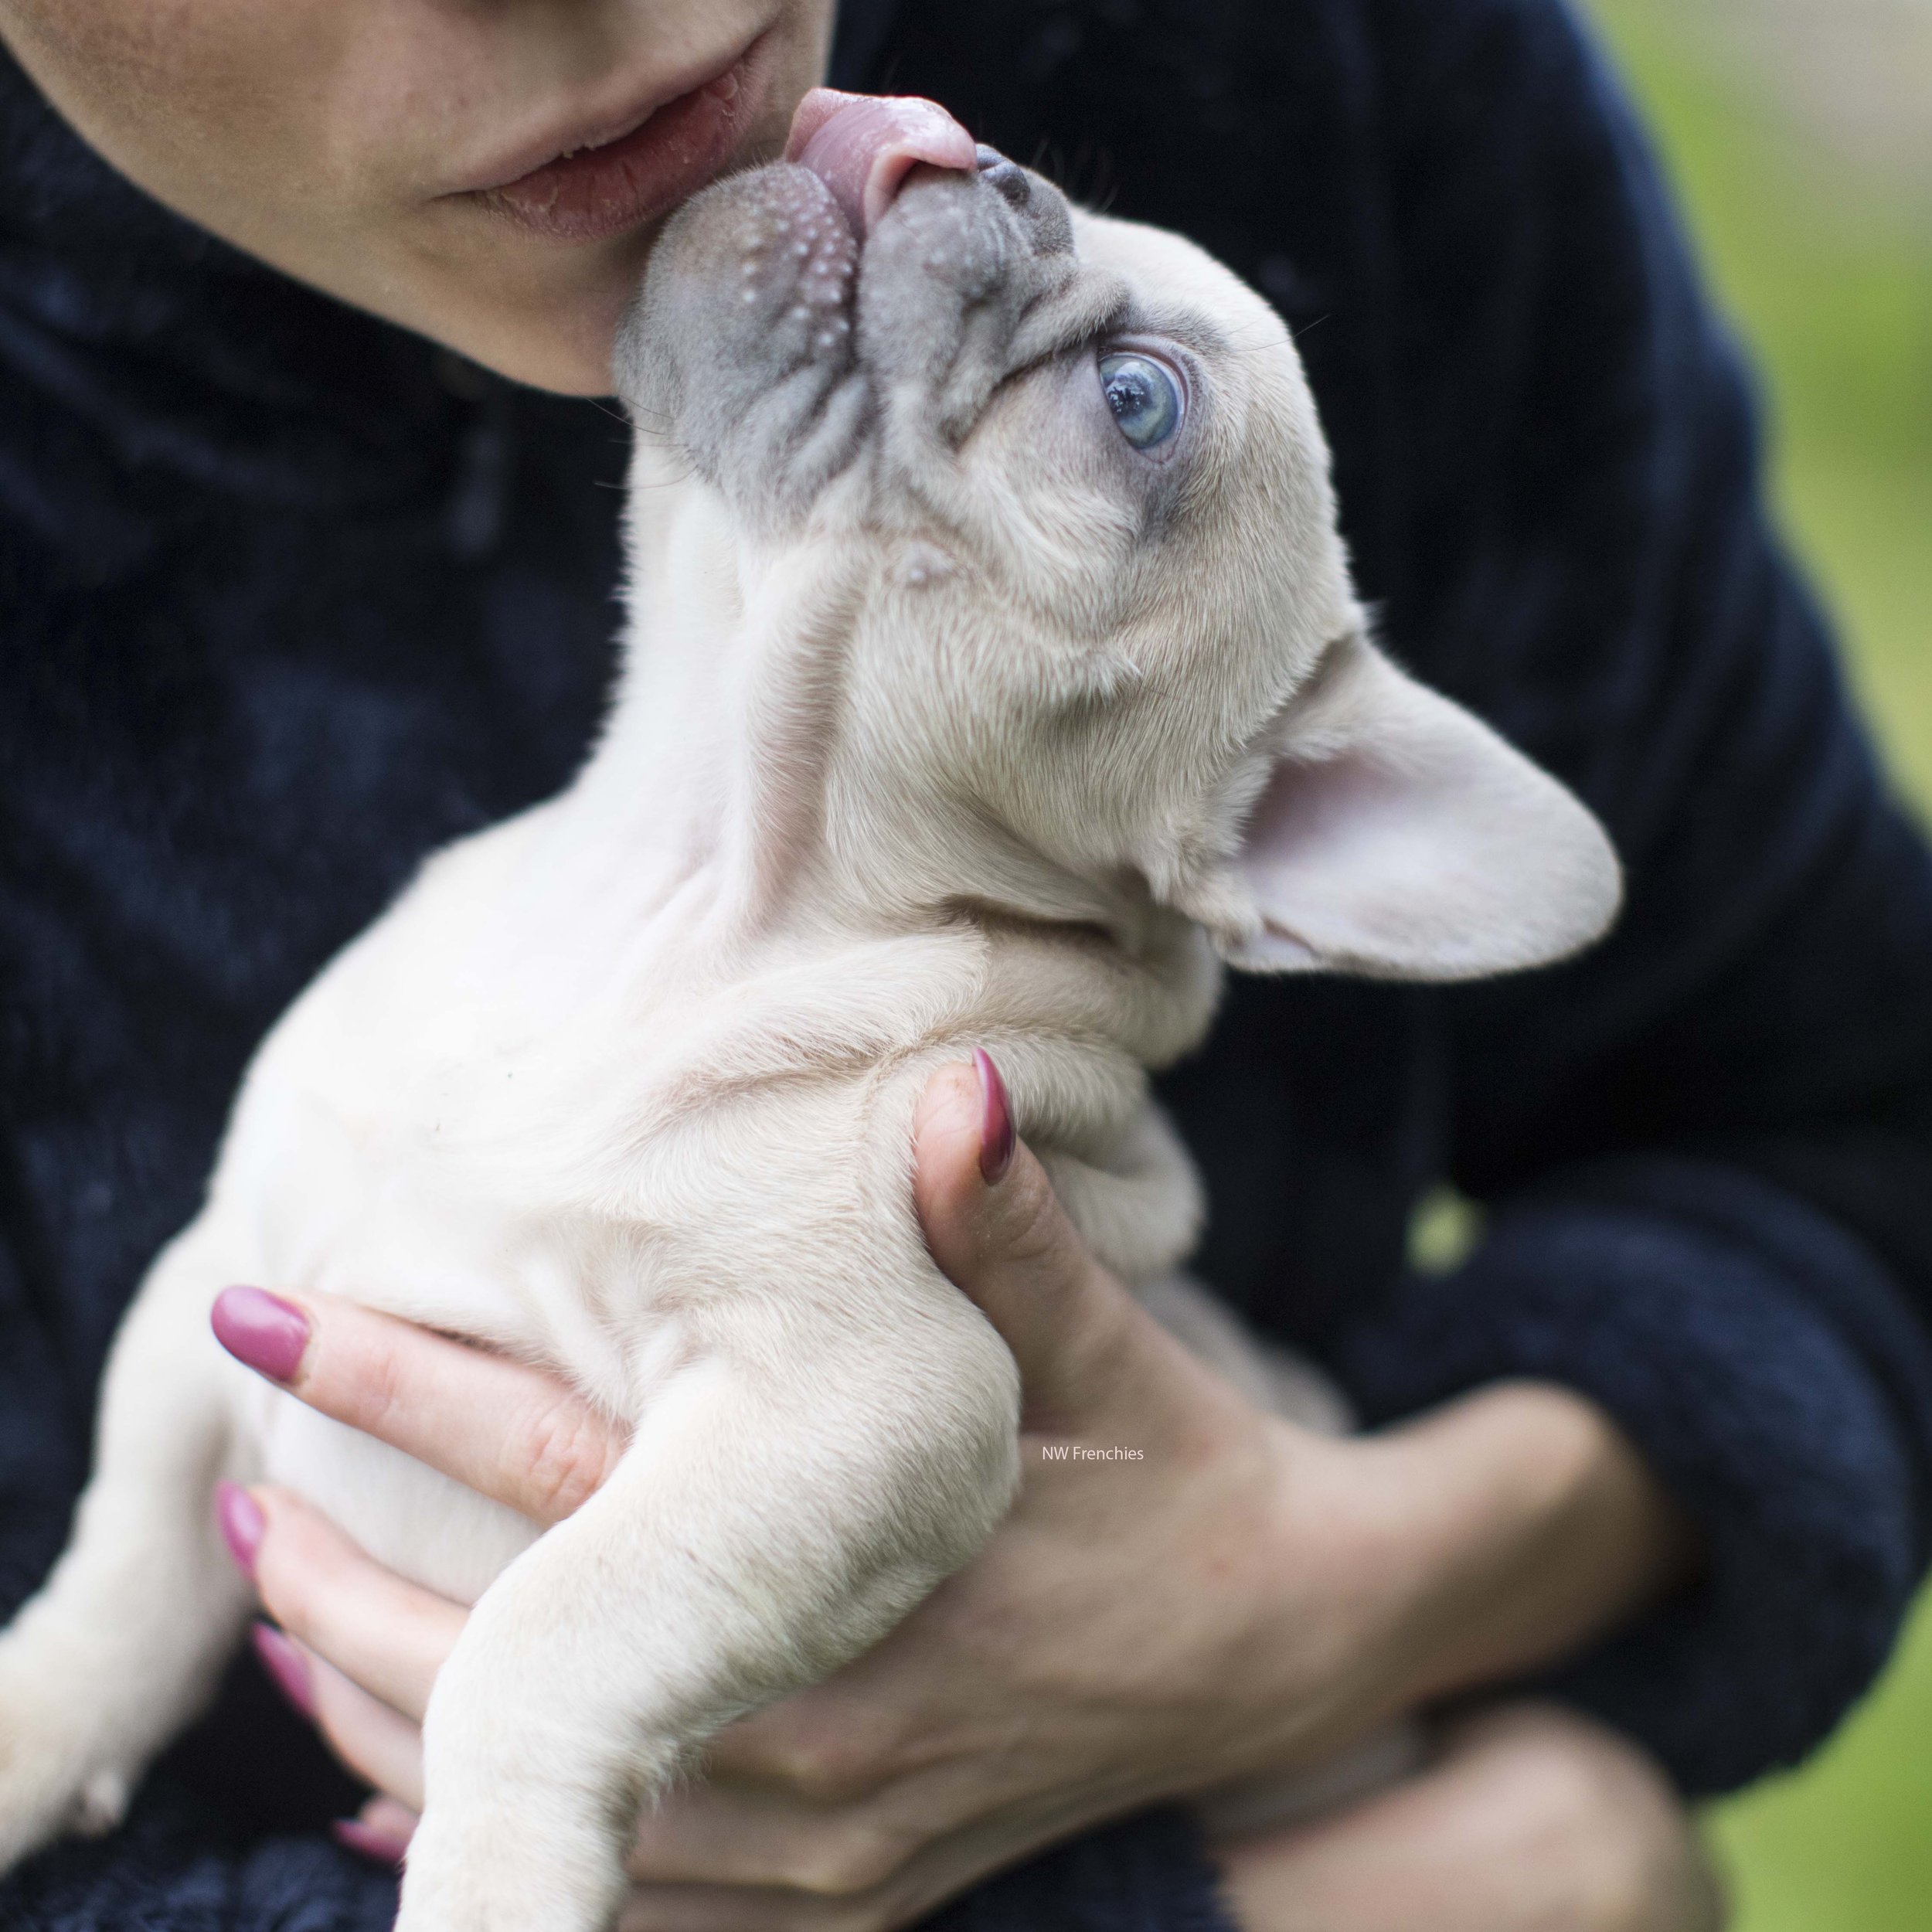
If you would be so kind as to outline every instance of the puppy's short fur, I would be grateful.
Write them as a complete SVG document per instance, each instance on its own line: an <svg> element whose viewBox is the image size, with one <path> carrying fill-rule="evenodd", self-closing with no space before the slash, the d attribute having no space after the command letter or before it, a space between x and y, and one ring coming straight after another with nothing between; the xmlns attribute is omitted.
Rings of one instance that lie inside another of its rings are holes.
<svg viewBox="0 0 1932 1932"><path fill-rule="evenodd" d="M629 509L630 642L621 685L596 755L563 796L436 855L395 908L333 962L270 1035L245 1080L203 1212L155 1263L113 1352L94 1476L66 1555L0 1645L0 1863L69 1828L111 1822L145 1763L205 1699L247 1608L209 1512L218 1476L294 1485L388 1565L475 1607L427 1714L427 1809L408 1864L405 1932L595 1932L617 1898L624 1821L721 1723L823 1676L871 1645L982 1543L1015 1488L1017 1386L1008 1351L928 1256L907 1185L913 1102L934 1069L985 1046L1009 1078L1019 1124L1095 1251L1202 1337L1214 1320L1166 1282L1196 1237L1196 1183L1145 1082L1207 1028L1220 968L1454 979L1549 961L1599 934L1617 899L1616 862L1589 813L1471 716L1406 678L1371 643L1337 534L1324 444L1294 350L1267 304L1184 240L1073 211L1048 183L990 158L978 174L919 173L859 246L817 175L784 163L723 182L689 205L663 238L621 347L622 383L640 426ZM558 1367L636 1431L606 1487L548 1534L279 1394L224 1357L207 1330L212 1294L237 1280L342 1294ZM1099 356L1141 352L1177 383L1185 418L1158 447L1135 447L1103 392Z"/></svg>

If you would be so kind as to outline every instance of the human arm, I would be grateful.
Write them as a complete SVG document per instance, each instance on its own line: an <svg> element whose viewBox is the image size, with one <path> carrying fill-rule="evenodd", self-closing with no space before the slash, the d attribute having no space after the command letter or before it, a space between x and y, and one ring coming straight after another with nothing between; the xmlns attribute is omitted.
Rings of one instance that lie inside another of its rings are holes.
<svg viewBox="0 0 1932 1932"><path fill-rule="evenodd" d="M1224 1881L1235 1917L1250 1932L1523 1932L1560 1925L1567 1932L1714 1932L1725 1922L1723 1893L1659 1768L1624 1737L1558 1705L1514 1701L1480 1708L1444 1726L1435 1760L1383 1796L1298 1828L1223 1852Z"/></svg>
<svg viewBox="0 0 1932 1932"><path fill-rule="evenodd" d="M1426 561L1390 631L1419 664L1582 788L1609 825L1628 867L1626 917L1600 951L1560 973L1448 994L1437 1008L1447 1087L1444 1170L1489 1210L1484 1239L1453 1277L1410 1280L1341 1345L1349 1378L1373 1414L1386 1417L1496 1376L1546 1376L1603 1403L1699 1522L1707 1555L1699 1585L1560 1680L1565 1692L1647 1741L1689 1789L1723 1789L1805 1754L1876 1672L1925 1563L1931 1444L1932 866L1876 767L1823 624L1770 527L1747 379L1696 280L1646 145L1611 80L1556 7L1400 10L1416 43L1391 117L1400 220L1436 251L1410 291L1415 355L1463 371L1417 427L1414 524ZM1443 171L1449 152L1482 158L1453 184Z"/></svg>

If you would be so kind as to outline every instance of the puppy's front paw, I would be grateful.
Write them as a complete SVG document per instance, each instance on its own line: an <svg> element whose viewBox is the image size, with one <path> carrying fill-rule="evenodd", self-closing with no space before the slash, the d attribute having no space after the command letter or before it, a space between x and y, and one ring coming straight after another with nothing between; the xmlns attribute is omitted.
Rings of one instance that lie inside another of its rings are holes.
<svg viewBox="0 0 1932 1932"><path fill-rule="evenodd" d="M131 1795L132 1780L127 1772L117 1767L107 1767L94 1771L83 1781L74 1801L70 1829L77 1835L90 1837L103 1836L117 1828L124 1818Z"/></svg>
<svg viewBox="0 0 1932 1932"><path fill-rule="evenodd" d="M0 1872L36 1851L67 1833L97 1836L115 1828L125 1815L134 1781L131 1769L115 1761L100 1761L87 1749L85 1713L63 1706L22 1662L0 1655Z"/></svg>
<svg viewBox="0 0 1932 1932"><path fill-rule="evenodd" d="M614 1828L614 1818L625 1806L581 1801L589 1794L561 1778L555 1784L526 1784L518 1793L478 1801L468 1792L455 1804L441 1804L433 1796L409 1847L395 1932L605 1932L617 1913L624 1887L621 1854L627 1832Z"/></svg>

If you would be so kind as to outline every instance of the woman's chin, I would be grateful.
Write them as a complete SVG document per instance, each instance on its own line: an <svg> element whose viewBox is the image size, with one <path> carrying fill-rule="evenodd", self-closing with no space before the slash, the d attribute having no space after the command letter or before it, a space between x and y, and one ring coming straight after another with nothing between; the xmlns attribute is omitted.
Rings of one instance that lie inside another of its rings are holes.
<svg viewBox="0 0 1932 1932"><path fill-rule="evenodd" d="M566 396L600 396L611 393L611 352L618 325L637 294L653 236L633 236L597 250L597 262L539 263L535 273L519 247L507 251L507 259L467 261L461 277L410 277L408 299L391 304L374 291L360 304L430 339L465 359L513 382Z"/></svg>
<svg viewBox="0 0 1932 1932"><path fill-rule="evenodd" d="M577 314L559 318L549 330L488 333L471 343L454 340L449 345L481 366L519 384L566 396L600 397L612 393L612 348L624 303L618 302L590 319Z"/></svg>

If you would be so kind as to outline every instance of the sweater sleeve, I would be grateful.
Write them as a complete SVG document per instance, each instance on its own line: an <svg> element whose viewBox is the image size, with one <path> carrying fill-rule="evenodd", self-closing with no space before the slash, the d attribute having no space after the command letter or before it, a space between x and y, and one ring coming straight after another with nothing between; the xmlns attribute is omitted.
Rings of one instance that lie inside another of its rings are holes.
<svg viewBox="0 0 1932 1932"><path fill-rule="evenodd" d="M17 1233L0 1219L0 1630L39 1584L65 1541L73 1501L85 1473L79 1434L68 1413L58 1352L53 1339L29 1300L16 1258Z"/></svg>
<svg viewBox="0 0 1932 1932"><path fill-rule="evenodd" d="M0 1883L0 1922L18 1932L386 1932L396 1915L395 1879L316 1837L276 1836L245 1844L226 1835L219 1821L159 1779L145 1784L124 1827L107 1841L69 1840L46 1852Z"/></svg>
<svg viewBox="0 0 1932 1932"><path fill-rule="evenodd" d="M0 1922L15 1932L389 1932L396 1908L396 1879L312 1835L239 1839L178 1789L157 1778L145 1785L125 1826L109 1841L66 1841L0 1882ZM929 1932L1232 1932L1196 1830L1186 1813L1170 1808L1123 1820L1056 1847L981 1884L923 1922Z"/></svg>
<svg viewBox="0 0 1932 1932"><path fill-rule="evenodd" d="M1521 1375L1555 1379L1586 1393L1614 1415L1700 1526L1705 1560L1697 1587L1554 1679L1550 1685L1641 1739L1692 1792L1726 1789L1806 1753L1866 1686L1888 1651L1921 1562L1922 1529L1914 1417L1932 1398L1923 1369L1923 1342L1885 1270L1843 1228L1802 1201L1721 1163L1659 1157L1573 1175L1502 1206L1468 1267L1447 1280L1416 1279L1350 1342L1351 1378L1384 1418L1481 1383Z"/></svg>
<svg viewBox="0 0 1932 1932"><path fill-rule="evenodd" d="M1413 568L1389 600L1390 636L1422 668L1577 787L1610 826L1628 869L1627 913L1610 941L1565 969L1444 995L1453 1179L1487 1209L1487 1235L1454 1276L1410 1281L1344 1342L1342 1363L1372 1413L1385 1417L1501 1376L1550 1377L1587 1393L1617 1418L1702 1526L1706 1561L1700 1584L1566 1674L1563 1687L1647 1742L1690 1790L1722 1789L1804 1754L1873 1678L1925 1563L1932 1429L1932 866L1876 770L1818 617L1767 525L1748 388L1696 284L1651 161L1612 83L1555 0L1468 0L1454 7L1393 6L1389 95L1413 367L1455 370L1412 417L1422 483L1405 508Z"/></svg>

